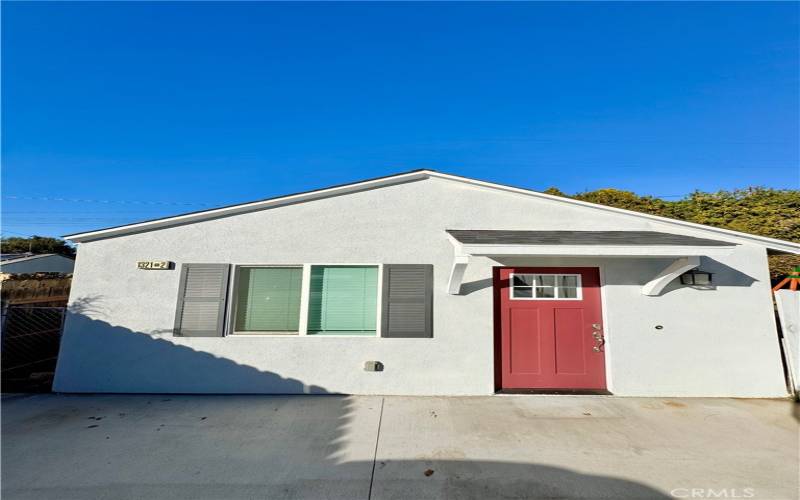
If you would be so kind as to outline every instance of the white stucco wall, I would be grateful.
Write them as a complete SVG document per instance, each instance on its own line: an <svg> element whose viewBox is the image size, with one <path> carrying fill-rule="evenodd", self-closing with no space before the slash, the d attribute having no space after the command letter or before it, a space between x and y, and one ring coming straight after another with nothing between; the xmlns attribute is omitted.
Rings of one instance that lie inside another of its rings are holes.
<svg viewBox="0 0 800 500"><path fill-rule="evenodd" d="M670 285L659 298L641 295L641 286L670 262L664 259L576 258L474 259L463 280L468 293L456 296L445 293L453 252L444 229L657 230L709 237L698 232L642 219L434 178L189 225L80 244L71 295L72 315L68 318L54 386L58 392L156 392L269 393L328 392L361 394L474 395L494 393L492 265L575 265L600 266L603 279L608 377L611 391L619 395L772 397L785 395L764 248L744 243L727 258L703 259L702 267L715 273L716 290L700 290ZM273 264L333 263L428 263L434 265L434 339L275 337L172 338L179 271L137 271L135 261L152 259L188 263ZM363 362L377 359L385 364L384 372L364 372Z"/></svg>
<svg viewBox="0 0 800 500"><path fill-rule="evenodd" d="M775 292L775 297L783 334L786 362L791 373L791 377L794 387L795 393L800 394L800 291L795 291L788 289L780 289Z"/></svg>

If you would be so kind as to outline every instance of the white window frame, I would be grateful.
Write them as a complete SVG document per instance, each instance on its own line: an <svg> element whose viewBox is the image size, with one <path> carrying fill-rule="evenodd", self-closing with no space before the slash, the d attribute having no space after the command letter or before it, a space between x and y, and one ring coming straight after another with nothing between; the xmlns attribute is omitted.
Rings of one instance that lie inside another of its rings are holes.
<svg viewBox="0 0 800 500"><path fill-rule="evenodd" d="M578 301L583 300L582 293L582 277L580 273L538 273L534 272L516 273L509 273L509 300L518 300L555 301ZM558 282L558 276L571 276L576 277L576 287L577 293L575 298L558 298L559 287ZM553 289L556 297L536 297L537 280L534 278L537 276L555 276ZM514 297L514 288L528 288L526 287L514 287L514 278L516 275L523 276L532 276L532 297Z"/></svg>
<svg viewBox="0 0 800 500"><path fill-rule="evenodd" d="M233 264L232 280L227 299L228 303L227 312L229 316L226 336L240 338L265 337L289 338L381 338L382 316L383 284L384 265L380 263L323 263L289 264ZM333 334L317 335L308 333L308 318L310 295L310 279L312 266L335 267L375 267L379 270L377 276L376 325L375 335L337 335ZM239 332L235 331L237 289L240 268L286 268L302 268L299 326L297 332L268 332Z"/></svg>
<svg viewBox="0 0 800 500"><path fill-rule="evenodd" d="M236 264L233 271L232 284L228 299L230 307L228 307L229 315L229 336L247 337L270 336L278 336L283 337L300 335L300 330L303 326L302 321L302 310L304 290L306 282L306 274L303 264L298 264L294 265L290 264L275 265L265 264ZM236 331L236 310L238 302L238 287L241 268L289 268L301 270L301 296L299 326L298 331Z"/></svg>

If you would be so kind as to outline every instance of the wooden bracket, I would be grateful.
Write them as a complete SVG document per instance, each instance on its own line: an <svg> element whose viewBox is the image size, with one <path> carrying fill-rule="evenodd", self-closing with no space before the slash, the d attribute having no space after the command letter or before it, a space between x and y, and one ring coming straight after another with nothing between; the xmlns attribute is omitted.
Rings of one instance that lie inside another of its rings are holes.
<svg viewBox="0 0 800 500"><path fill-rule="evenodd" d="M692 269L699 267L700 263L700 256L689 256L679 258L674 261L664 269L654 278L642 287L642 294L649 296L658 296L664 288L671 282L682 274Z"/></svg>

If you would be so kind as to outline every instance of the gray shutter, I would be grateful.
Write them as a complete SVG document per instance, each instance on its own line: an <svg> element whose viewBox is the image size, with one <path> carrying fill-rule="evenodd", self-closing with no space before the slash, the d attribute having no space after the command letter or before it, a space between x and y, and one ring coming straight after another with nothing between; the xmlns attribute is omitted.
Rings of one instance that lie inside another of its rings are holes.
<svg viewBox="0 0 800 500"><path fill-rule="evenodd" d="M392 338L433 338L433 266L428 264L386 264L383 271L382 320L382 336Z"/></svg>
<svg viewBox="0 0 800 500"><path fill-rule="evenodd" d="M219 337L224 335L224 321L228 286L229 264L182 264L175 322L173 335L188 337Z"/></svg>

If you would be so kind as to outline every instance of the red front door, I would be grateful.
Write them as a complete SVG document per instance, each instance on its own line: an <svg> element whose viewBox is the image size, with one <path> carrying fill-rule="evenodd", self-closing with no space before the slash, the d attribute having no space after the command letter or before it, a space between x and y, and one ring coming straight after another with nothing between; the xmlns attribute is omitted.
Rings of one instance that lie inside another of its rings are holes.
<svg viewBox="0 0 800 500"><path fill-rule="evenodd" d="M494 285L496 290L500 336L500 388L507 389L605 389L606 385L599 273L597 268L559 268L496 268Z"/></svg>

